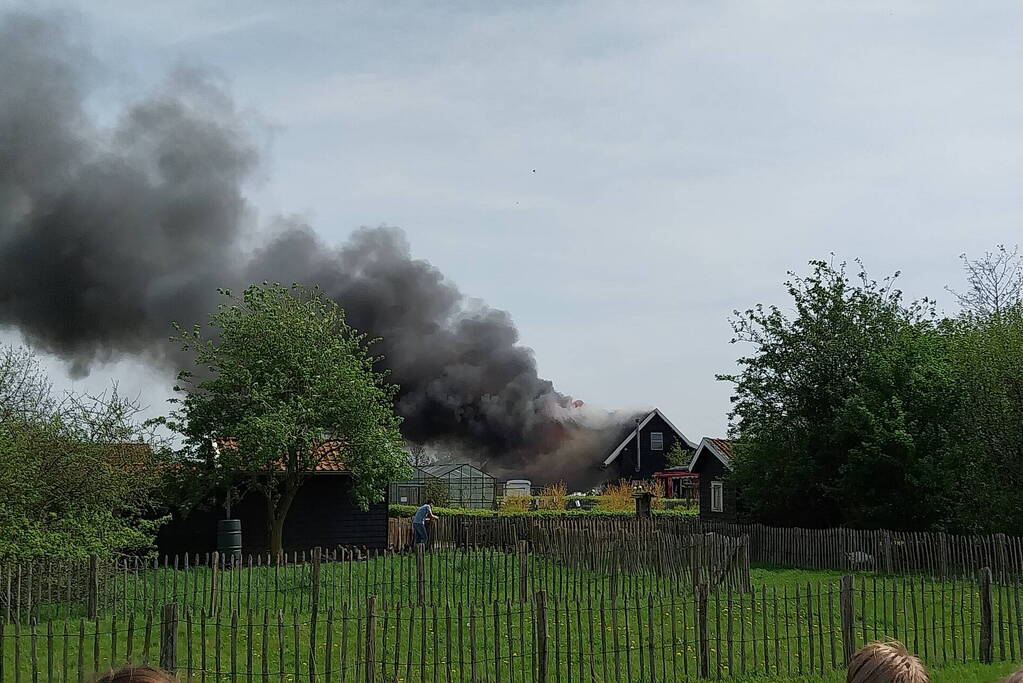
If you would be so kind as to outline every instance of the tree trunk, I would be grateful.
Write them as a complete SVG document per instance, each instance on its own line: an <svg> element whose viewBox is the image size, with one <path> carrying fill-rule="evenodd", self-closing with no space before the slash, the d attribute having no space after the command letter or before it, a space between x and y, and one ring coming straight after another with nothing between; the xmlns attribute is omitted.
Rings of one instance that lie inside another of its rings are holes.
<svg viewBox="0 0 1023 683"><path fill-rule="evenodd" d="M268 526L270 552L272 557L279 558L283 548L283 532L284 516L276 516L270 519Z"/></svg>
<svg viewBox="0 0 1023 683"><path fill-rule="evenodd" d="M283 550L283 528L288 512L297 492L301 485L301 481L290 480L285 483L285 490L275 506L271 497L267 496L267 530L270 553L272 557L277 558Z"/></svg>

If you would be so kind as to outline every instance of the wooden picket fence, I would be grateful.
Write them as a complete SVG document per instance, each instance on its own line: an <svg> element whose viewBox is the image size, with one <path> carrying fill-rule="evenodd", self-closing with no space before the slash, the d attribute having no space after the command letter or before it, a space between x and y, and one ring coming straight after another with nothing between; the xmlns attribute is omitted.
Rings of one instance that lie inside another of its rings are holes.
<svg viewBox="0 0 1023 683"><path fill-rule="evenodd" d="M986 567L972 580L885 579L844 576L839 582L712 594L701 585L690 594L629 594L571 599L538 592L521 601L506 599L489 603L383 604L374 596L354 602L329 602L318 595L307 613L279 609L216 611L171 603L145 614L48 621L0 623L0 681L88 681L93 673L126 662L156 664L176 672L184 681L289 681L477 683L591 683L595 681L681 681L694 679L823 674L843 667L854 649L871 640L897 638L930 665L971 661L1018 660L1023 654L1020 584L997 585Z"/></svg>
<svg viewBox="0 0 1023 683"><path fill-rule="evenodd" d="M844 571L877 571L890 574L917 573L938 577L972 576L982 567L989 567L996 577L1012 578L1023 574L1023 538L1004 534L982 535L960 535L932 532L908 532L838 528L820 529L781 528L755 524L735 524L688 517L655 516L651 519L586 517L460 516L444 516L431 524L430 532L434 545L478 547L509 547L521 540L533 541L555 529L567 529L592 540L610 536L621 538L629 537L656 543L659 538L717 534L733 537L748 537L749 561L755 564ZM394 548L411 544L411 530L407 519L390 521L390 543Z"/></svg>
<svg viewBox="0 0 1023 683"><path fill-rule="evenodd" d="M722 537L663 538L657 547L648 547L625 538L610 538L599 546L563 530L553 530L534 544L522 541L510 549L436 548L427 552L421 544L415 551L373 551L357 548L318 549L285 557L177 556L159 559L119 558L78 562L38 562L0 566L0 614L5 622L82 617L91 620L101 615L140 613L171 603L219 613L232 610L309 611L314 595L323 595L333 603L354 602L372 594L389 603L442 604L446 602L490 602L506 598L520 602L540 591L572 600L581 596L610 596L619 592L690 592L695 585L744 591L750 586L746 539Z"/></svg>

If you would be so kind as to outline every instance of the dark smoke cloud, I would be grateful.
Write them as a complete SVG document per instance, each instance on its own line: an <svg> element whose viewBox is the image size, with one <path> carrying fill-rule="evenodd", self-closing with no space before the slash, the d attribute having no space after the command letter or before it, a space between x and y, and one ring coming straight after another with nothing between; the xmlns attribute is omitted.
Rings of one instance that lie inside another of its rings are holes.
<svg viewBox="0 0 1023 683"><path fill-rule="evenodd" d="M102 73L63 21L21 14L6 17L0 25L0 325L17 327L33 345L67 359L72 372L84 375L94 363L134 354L171 369L182 363L167 342L171 320L188 324L204 320L217 303L217 288L265 280L317 284L344 307L351 325L381 339L379 350L401 391L397 407L410 441L450 445L478 460L497 458L499 469L556 476L560 467L569 472L593 461L594 434L617 434L617 421L602 413L577 409L538 374L531 350L520 345L517 331L508 314L470 301L430 263L412 258L404 234L396 228L361 229L338 249L322 243L308 226L281 224L271 239L253 251L257 237L242 189L258 165L258 153L231 99L215 77L198 69L177 68L153 94L127 107L113 126L105 129L85 114L84 102Z"/></svg>
<svg viewBox="0 0 1023 683"><path fill-rule="evenodd" d="M162 356L170 320L203 320L217 286L231 281L246 205L240 188L258 161L229 99L209 74L178 68L152 96L127 108L111 130L102 129L83 113L86 85L98 80L92 60L71 39L61 22L22 15L6 17L0 32L0 322L19 327L34 344L69 360L74 373L84 374L95 360L105 360L126 353Z"/></svg>

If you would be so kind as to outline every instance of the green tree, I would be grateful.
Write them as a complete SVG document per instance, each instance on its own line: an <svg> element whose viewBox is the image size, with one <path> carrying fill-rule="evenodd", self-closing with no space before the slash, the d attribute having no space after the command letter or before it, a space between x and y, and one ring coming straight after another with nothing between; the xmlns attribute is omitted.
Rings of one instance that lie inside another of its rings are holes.
<svg viewBox="0 0 1023 683"><path fill-rule="evenodd" d="M955 409L948 351L928 301L906 306L891 277L878 284L861 272L855 281L846 274L846 266L813 260L808 276L792 275L786 285L793 304L792 315L762 304L733 317L734 341L752 344L753 353L738 360L739 372L718 378L735 383L730 432L736 440L733 482L741 491L740 502L746 513L769 523L823 526L847 523L865 526L932 527L946 522L951 504L943 494L941 468L951 457L949 435L954 425L938 426Z"/></svg>
<svg viewBox="0 0 1023 683"><path fill-rule="evenodd" d="M693 454L692 450L683 447L681 442L675 442L666 455L666 462L669 467L688 467L692 459Z"/></svg>
<svg viewBox="0 0 1023 683"><path fill-rule="evenodd" d="M858 375L856 388L839 404L833 426L837 442L849 446L832 487L840 505L839 518L842 523L861 528L882 528L958 530L961 523L958 505L963 490L959 483L961 468L956 456L960 451L962 397L956 390L956 375L954 371L954 339L944 322L908 319L891 337L871 348Z"/></svg>
<svg viewBox="0 0 1023 683"><path fill-rule="evenodd" d="M959 510L964 528L969 531L1023 533L1023 514L1018 505L1018 492L1023 486L1023 263L1016 249L999 248L975 260L962 256L967 284L966 290L955 294L964 311L951 324L955 339L955 367L958 394L962 397L959 442L962 446L962 457L957 468L963 481L962 488L969 494L963 496Z"/></svg>
<svg viewBox="0 0 1023 683"><path fill-rule="evenodd" d="M361 506L381 498L387 482L408 476L404 450L393 405L394 389L374 367L375 359L368 354L366 338L346 324L342 309L314 289L265 283L248 287L239 298L224 290L228 301L209 317L210 337L198 326L186 331L178 328L177 340L196 357L197 374L186 371L179 374L180 407L171 423L184 434L190 454L216 464L205 471L206 483L257 492L266 500L268 542L272 552L281 552L284 521L298 492L324 453L316 447L326 442L340 443L344 461L354 480L353 495ZM236 447L211 452L216 439L233 439Z"/></svg>
<svg viewBox="0 0 1023 683"><path fill-rule="evenodd" d="M159 524L152 502L157 489L159 444L136 418L140 406L120 395L115 388L98 396L66 394L55 395L35 356L26 349L7 347L0 349L0 530L0 560L25 560L37 557L58 558L82 558L92 554L105 556L117 552L148 552Z"/></svg>

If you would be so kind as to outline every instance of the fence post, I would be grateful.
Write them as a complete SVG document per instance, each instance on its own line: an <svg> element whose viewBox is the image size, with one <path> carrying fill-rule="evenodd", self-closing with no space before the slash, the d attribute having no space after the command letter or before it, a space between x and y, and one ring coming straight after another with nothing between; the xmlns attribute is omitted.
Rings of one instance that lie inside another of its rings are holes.
<svg viewBox="0 0 1023 683"><path fill-rule="evenodd" d="M215 551L212 554L212 573L210 587L210 593L209 597L210 601L210 611L215 610L216 606L219 564L219 552Z"/></svg>
<svg viewBox="0 0 1023 683"><path fill-rule="evenodd" d="M310 648L308 662L310 680L315 680L316 674L316 657L315 646L317 635L318 617L320 602L322 548L318 546L311 551L311 585L310 608L310 631L309 636Z"/></svg>
<svg viewBox="0 0 1023 683"><path fill-rule="evenodd" d="M748 534L740 537L740 544L737 550L737 560L741 579L741 583L739 588L740 592L748 592L752 591L752 587L749 568L749 544L750 538Z"/></svg>
<svg viewBox="0 0 1023 683"><path fill-rule="evenodd" d="M312 612L312 623L315 624L315 619L318 612L320 601L320 585L321 571L322 549L318 546L312 550L311 579L311 597L310 604Z"/></svg>
<svg viewBox="0 0 1023 683"><path fill-rule="evenodd" d="M994 535L997 542L997 549L998 571L1001 582L1005 582L1007 575L1007 538L1004 533L998 533Z"/></svg>
<svg viewBox="0 0 1023 683"><path fill-rule="evenodd" d="M12 589L12 582L11 577L12 571L11 566L9 563L5 568L6 581L5 582L6 586L5 615L4 620L6 624L11 624L11 613L13 596Z"/></svg>
<svg viewBox="0 0 1023 683"><path fill-rule="evenodd" d="M981 617L979 642L980 648L979 655L981 663L991 663L993 659L993 638L992 601L991 586L992 574L989 567L985 567L978 571L978 585L980 597L980 605Z"/></svg>
<svg viewBox="0 0 1023 683"><path fill-rule="evenodd" d="M879 547L880 563L883 571L890 574L891 572L891 538L889 530L882 530L880 533L880 549Z"/></svg>
<svg viewBox="0 0 1023 683"><path fill-rule="evenodd" d="M88 619L93 620L97 617L98 606L99 560L98 556L92 555L89 560L88 584L87 589L87 615Z"/></svg>
<svg viewBox="0 0 1023 683"><path fill-rule="evenodd" d="M417 605L422 606L425 602L425 588L424 565L424 544L420 543L415 543L416 557L417 587Z"/></svg>
<svg viewBox="0 0 1023 683"><path fill-rule="evenodd" d="M547 660L548 648L547 622L546 611L546 591L539 591L536 595L536 616L535 620L536 628L537 658L537 683L547 683L548 677L548 664Z"/></svg>
<svg viewBox="0 0 1023 683"><path fill-rule="evenodd" d="M844 574L841 578L840 597L840 613L844 660L847 667L855 651L854 608L854 576Z"/></svg>
<svg viewBox="0 0 1023 683"><path fill-rule="evenodd" d="M160 667L169 672L174 673L176 668L177 634L178 629L177 606L175 602L163 606L161 617L160 642Z"/></svg>
<svg viewBox="0 0 1023 683"><path fill-rule="evenodd" d="M375 655L375 605L376 597L372 595L368 597L366 606L365 657L365 683L374 683L376 667L374 663Z"/></svg>
<svg viewBox="0 0 1023 683"><path fill-rule="evenodd" d="M527 571L528 549L528 541L524 540L519 540L519 547L518 559L519 569L519 590L520 602L523 603L526 601L527 588Z"/></svg>
<svg viewBox="0 0 1023 683"><path fill-rule="evenodd" d="M708 588L701 584L696 586L698 629L698 657L700 677L705 679L709 678L709 672L710 656L708 632Z"/></svg>

